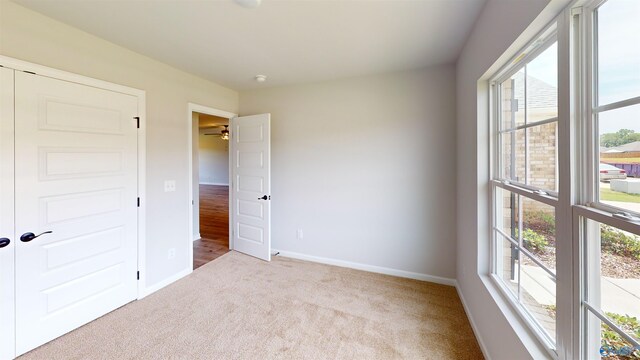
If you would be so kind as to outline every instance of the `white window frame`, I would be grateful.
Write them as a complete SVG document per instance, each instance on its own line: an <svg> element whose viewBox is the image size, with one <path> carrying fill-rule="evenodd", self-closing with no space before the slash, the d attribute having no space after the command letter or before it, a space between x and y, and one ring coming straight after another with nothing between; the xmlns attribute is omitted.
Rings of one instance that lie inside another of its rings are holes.
<svg viewBox="0 0 640 360"><path fill-rule="evenodd" d="M593 0L586 3L581 7L578 15L583 37L579 59L574 59L574 65L579 73L577 84L583 89L582 98L577 100L580 104L584 119L579 136L579 144L586 154L582 159L578 159L578 165L585 179L578 188L580 200L573 207L574 245L576 243L578 272L576 279L579 291L577 298L578 304L577 335L582 345L575 352L580 354L580 359L588 359L598 357L598 347L588 346L599 339L600 333L599 322L603 322L633 346L640 348L640 343L628 335L606 316L599 306L589 299L589 288L599 276L600 249L585 242L590 238L600 236L599 229L586 225L590 220L638 235L640 235L640 214L614 207L599 201L599 180L597 168L600 159L599 152L599 131L596 113L640 104L640 97L630 98L604 105L596 106L597 94L597 44L595 16L598 7L609 0ZM590 323L589 314L594 315L600 321Z"/></svg>
<svg viewBox="0 0 640 360"><path fill-rule="evenodd" d="M489 144L490 158L489 201L492 209L489 216L490 242L489 260L492 283L506 301L528 326L538 343L546 349L550 357L556 359L590 359L598 356L599 343L593 346L594 336L600 336L600 329L589 328L588 317L589 312L605 323L633 345L640 345L623 331L587 299L588 292L594 271L589 267L594 257L593 245L587 246L585 239L588 235L599 236L599 231L588 233L587 220L591 220L636 234L640 234L640 219L634 214L599 202L599 180L597 166L599 159L598 129L591 103L596 97L596 67L594 29L594 10L608 0L575 0L528 43L521 49L529 49L555 22L558 45L558 115L557 145L558 157L557 165L559 172L558 192L539 191L533 187L499 178L498 127L498 84L521 68L512 64L537 56L536 49L523 56L522 51L497 72L489 80ZM542 329L528 312L501 283L500 277L496 273L496 208L503 205L495 202L496 188L501 188L556 208L556 348L551 343ZM640 97L634 97L595 108L597 112L640 104Z"/></svg>
<svg viewBox="0 0 640 360"><path fill-rule="evenodd" d="M543 328L528 310L524 306L506 287L502 279L497 273L499 260L496 255L498 250L496 246L503 238L509 240L545 271L549 272L546 266L537 261L534 255L521 246L522 240L512 238L497 228L496 222L501 205L496 203L496 189L500 188L510 192L553 207L555 211L556 225L560 205L558 197L559 193L518 182L501 178L500 125L501 121L500 94L499 85L510 78L527 64L551 46L554 42L558 42L558 57L560 57L561 37L560 27L563 22L561 15L546 26L524 46L517 56L501 69L489 80L490 88L490 174L491 178L490 183L489 199L492 210L490 214L490 277L501 294L524 321L540 343L552 358L557 359L559 355L555 348L559 338L551 339ZM561 127L560 80L558 80L558 113L557 117L518 126L513 129L524 129L557 121L558 133ZM556 264L556 271L552 275L556 283L556 308L558 305L558 296L559 290ZM560 150L557 146L558 156L556 168L560 168ZM559 180L564 175L557 172L556 183L560 186ZM558 318L556 318L556 335L558 332ZM558 229L556 229L556 239L559 239ZM524 108L526 118L527 108L526 104ZM525 99L527 98L525 84Z"/></svg>

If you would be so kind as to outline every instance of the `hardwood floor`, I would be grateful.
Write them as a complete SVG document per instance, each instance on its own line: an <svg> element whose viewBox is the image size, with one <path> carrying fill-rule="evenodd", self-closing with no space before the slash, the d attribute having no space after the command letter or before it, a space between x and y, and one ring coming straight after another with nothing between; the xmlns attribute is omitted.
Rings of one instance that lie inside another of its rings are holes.
<svg viewBox="0 0 640 360"><path fill-rule="evenodd" d="M229 251L229 220L228 215L229 209L228 198L229 190L228 186L206 185L200 185L200 231L201 239L194 241L194 269L195 269L213 260Z"/></svg>

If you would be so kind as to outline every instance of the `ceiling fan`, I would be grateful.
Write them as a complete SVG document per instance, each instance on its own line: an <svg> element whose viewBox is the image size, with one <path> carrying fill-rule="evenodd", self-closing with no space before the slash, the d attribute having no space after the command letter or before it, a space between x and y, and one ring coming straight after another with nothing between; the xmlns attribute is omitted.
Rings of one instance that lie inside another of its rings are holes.
<svg viewBox="0 0 640 360"><path fill-rule="evenodd" d="M224 128L220 133L217 133L203 134L206 135L220 136L222 140L229 140L229 133L230 135L228 128L229 125L221 125L225 127Z"/></svg>

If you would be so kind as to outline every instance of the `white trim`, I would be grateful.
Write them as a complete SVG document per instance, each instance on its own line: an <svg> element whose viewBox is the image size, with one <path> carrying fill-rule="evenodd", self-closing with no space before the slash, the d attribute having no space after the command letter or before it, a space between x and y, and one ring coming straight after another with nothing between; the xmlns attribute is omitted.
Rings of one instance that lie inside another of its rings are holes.
<svg viewBox="0 0 640 360"><path fill-rule="evenodd" d="M304 254L281 250L272 249L271 253L279 253L279 256L295 259L313 262L342 267L382 274L431 282L444 285L452 286L456 286L456 280L452 278L448 278L426 274L418 273L395 269L359 263Z"/></svg>
<svg viewBox="0 0 640 360"><path fill-rule="evenodd" d="M146 287L140 298L141 299L179 280L191 274L194 271L188 268L180 272L153 285Z"/></svg>
<svg viewBox="0 0 640 360"><path fill-rule="evenodd" d="M41 76L80 84L133 96L138 98L138 115L140 118L140 128L138 132L138 195L142 201L138 210L138 270L140 274L140 278L138 284L138 299L142 298L145 292L146 282L146 92L142 90L63 71L5 56L0 55L0 65L18 71L29 71Z"/></svg>
<svg viewBox="0 0 640 360"><path fill-rule="evenodd" d="M146 255L146 205L147 201L146 194L146 98L144 93L139 95L138 110L138 115L140 118L140 126L138 130L138 196L140 199L140 205L138 208L138 268L139 274L138 295L138 299L142 298L147 286L146 280L147 276Z"/></svg>
<svg viewBox="0 0 640 360"><path fill-rule="evenodd" d="M233 118L237 116L237 114L230 112L209 107L193 103L188 103L190 113L195 112L201 113L209 115L221 117L229 119Z"/></svg>
<svg viewBox="0 0 640 360"><path fill-rule="evenodd" d="M6 56L0 55L0 64L4 67L13 69L17 71L28 71L36 73L38 75L85 85L107 90L118 92L139 97L145 97L145 91L138 89L92 78L36 64L17 59L11 58Z"/></svg>
<svg viewBox="0 0 640 360"><path fill-rule="evenodd" d="M208 182L199 182L200 185L208 185L225 186L229 186L229 183L224 183Z"/></svg>
<svg viewBox="0 0 640 360"><path fill-rule="evenodd" d="M14 148L15 144L15 113L14 109L15 99L14 89L15 73L12 69L0 69L0 232L0 237L8 238L11 242L6 246L0 249L0 323L12 325L3 327L0 342L0 359L12 359L16 357L15 348L16 341L15 330L15 248L16 244L14 204L15 200L15 174L14 170L15 158Z"/></svg>
<svg viewBox="0 0 640 360"><path fill-rule="evenodd" d="M474 319L461 290L456 280L455 282L455 287L459 298L462 304L467 317L469 321L477 341L479 345L485 359L490 360L489 352L486 345L476 324Z"/></svg>
<svg viewBox="0 0 640 360"><path fill-rule="evenodd" d="M193 236L194 230L193 225L195 200L193 196L194 189L193 184L193 113L195 112L231 119L236 117L237 114L189 102L187 105L187 122L188 172L188 188L189 192L188 201L188 207L191 211L188 211L188 234L187 239L189 239L187 246L188 258L190 262L189 269L193 272ZM229 249L233 250L233 241L231 227L231 221L229 224ZM229 200L229 220L231 218L233 203ZM229 173L229 184L231 184L231 173ZM231 156L231 150L228 155ZM229 195L231 198L231 191Z"/></svg>
<svg viewBox="0 0 640 360"><path fill-rule="evenodd" d="M593 220L606 225L612 226L624 231L636 234L640 234L640 221L627 220L616 216L614 214L607 211L591 207L577 205L572 207L573 212L578 216Z"/></svg>
<svg viewBox="0 0 640 360"><path fill-rule="evenodd" d="M599 106L594 109L594 112L599 113L612 110L635 105L640 104L640 96L630 98L612 103L604 105Z"/></svg>
<svg viewBox="0 0 640 360"><path fill-rule="evenodd" d="M543 203L552 207L558 207L558 200L551 191L539 189L539 190L532 187L527 186L520 183L515 183L504 180L491 180L490 183L497 187L499 187L510 192L529 198L538 202Z"/></svg>
<svg viewBox="0 0 640 360"><path fill-rule="evenodd" d="M201 239L201 234L199 233L195 235L194 236L193 241L196 241Z"/></svg>

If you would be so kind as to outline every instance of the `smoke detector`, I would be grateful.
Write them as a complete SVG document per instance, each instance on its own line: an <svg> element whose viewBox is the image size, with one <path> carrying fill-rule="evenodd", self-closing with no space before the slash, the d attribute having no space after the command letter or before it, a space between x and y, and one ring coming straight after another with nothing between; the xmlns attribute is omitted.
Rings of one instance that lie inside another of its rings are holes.
<svg viewBox="0 0 640 360"><path fill-rule="evenodd" d="M256 8L261 4L261 0L234 0L237 4L243 7L248 8Z"/></svg>
<svg viewBox="0 0 640 360"><path fill-rule="evenodd" d="M265 82L267 80L267 76L265 75L256 75L255 77L255 81L256 81L260 83Z"/></svg>

